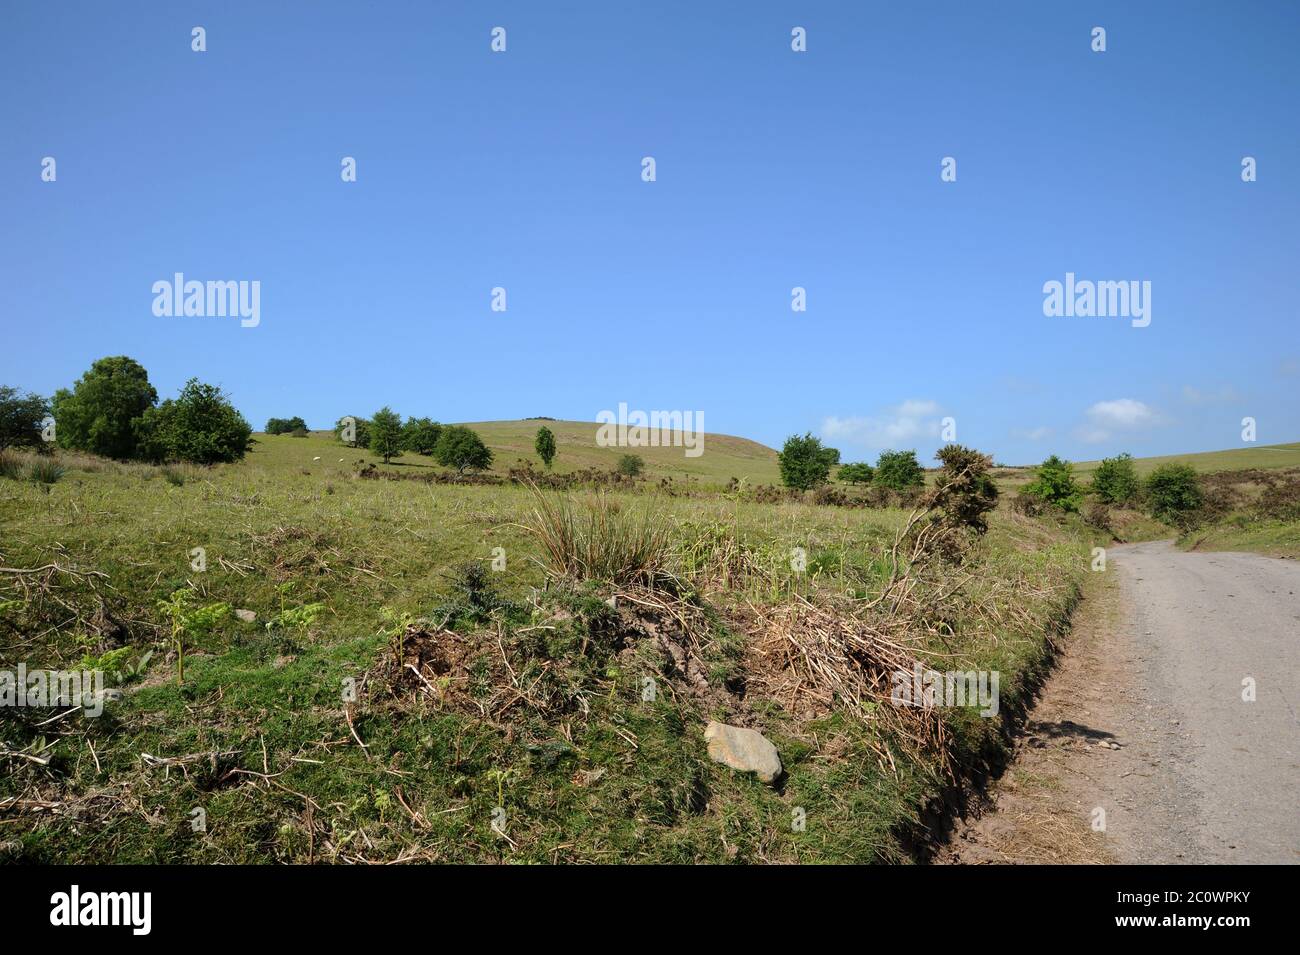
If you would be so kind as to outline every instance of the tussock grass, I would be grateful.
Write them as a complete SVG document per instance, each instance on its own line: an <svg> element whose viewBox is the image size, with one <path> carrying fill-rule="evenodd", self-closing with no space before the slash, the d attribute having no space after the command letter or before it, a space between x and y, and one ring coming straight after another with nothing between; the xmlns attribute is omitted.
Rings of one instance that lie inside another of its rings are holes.
<svg viewBox="0 0 1300 955"><path fill-rule="evenodd" d="M556 578L607 581L618 586L638 586L676 588L680 578L672 571L673 538L668 521L644 502L631 503L602 494L577 500L571 495L549 495L539 490L534 492L535 506L523 526L540 541L543 555L540 562L548 574Z"/></svg>

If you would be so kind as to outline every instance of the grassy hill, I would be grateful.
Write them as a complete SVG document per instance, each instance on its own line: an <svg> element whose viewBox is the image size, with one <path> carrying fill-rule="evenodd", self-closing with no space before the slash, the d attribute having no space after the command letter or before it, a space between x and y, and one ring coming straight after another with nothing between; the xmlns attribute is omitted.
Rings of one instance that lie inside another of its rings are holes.
<svg viewBox="0 0 1300 955"><path fill-rule="evenodd" d="M1183 463L1192 465L1198 472L1207 473L1254 468L1265 469L1296 467L1300 466L1300 442L1256 447L1245 447L1219 451L1138 458L1134 461L1139 475L1147 475L1158 466L1167 463ZM1076 463L1075 469L1078 474L1089 476L1099 467L1100 461Z"/></svg>

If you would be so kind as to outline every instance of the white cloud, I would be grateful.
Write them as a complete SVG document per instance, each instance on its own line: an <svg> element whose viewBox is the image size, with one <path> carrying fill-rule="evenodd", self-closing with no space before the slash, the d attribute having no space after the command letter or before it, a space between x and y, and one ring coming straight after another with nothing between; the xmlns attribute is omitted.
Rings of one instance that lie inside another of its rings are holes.
<svg viewBox="0 0 1300 955"><path fill-rule="evenodd" d="M1026 440L1035 441L1043 440L1049 437L1053 434L1053 428L1044 425L1028 429L1021 428L1013 429L1011 433L1013 437Z"/></svg>
<svg viewBox="0 0 1300 955"><path fill-rule="evenodd" d="M909 399L896 406L886 409L884 413L876 416L828 417L823 421L820 435L829 442L840 442L872 448L893 448L922 437L938 437L941 431L940 405L932 400Z"/></svg>
<svg viewBox="0 0 1300 955"><path fill-rule="evenodd" d="M1160 414L1154 409L1142 402L1131 398L1121 398L1112 400L1096 402L1085 411L1087 421L1074 432L1079 439L1089 443L1099 443L1109 440L1116 431L1131 431L1158 425L1162 420Z"/></svg>

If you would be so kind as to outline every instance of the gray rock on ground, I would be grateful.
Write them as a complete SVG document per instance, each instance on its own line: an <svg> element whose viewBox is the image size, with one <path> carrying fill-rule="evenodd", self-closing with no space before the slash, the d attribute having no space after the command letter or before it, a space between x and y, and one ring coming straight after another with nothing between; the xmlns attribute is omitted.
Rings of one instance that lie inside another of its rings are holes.
<svg viewBox="0 0 1300 955"><path fill-rule="evenodd" d="M760 733L754 730L711 721L703 732L708 745L708 754L713 760L738 771L755 773L762 782L770 784L775 783L782 775L783 769L778 752L773 744Z"/></svg>

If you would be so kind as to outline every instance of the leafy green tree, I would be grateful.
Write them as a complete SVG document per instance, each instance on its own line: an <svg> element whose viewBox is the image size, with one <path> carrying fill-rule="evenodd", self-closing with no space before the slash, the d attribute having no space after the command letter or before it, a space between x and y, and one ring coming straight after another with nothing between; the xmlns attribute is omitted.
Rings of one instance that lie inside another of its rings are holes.
<svg viewBox="0 0 1300 955"><path fill-rule="evenodd" d="M839 466L836 477L839 481L852 484L869 484L873 481L874 470L870 464L864 463L850 463Z"/></svg>
<svg viewBox="0 0 1300 955"><path fill-rule="evenodd" d="M443 427L433 456L442 465L455 468L462 473L471 470L485 470L490 468L493 458L492 452L483 442L476 432L464 426L455 425Z"/></svg>
<svg viewBox="0 0 1300 955"><path fill-rule="evenodd" d="M644 461L639 455L629 454L624 454L619 459L616 466L617 473L632 478L639 476L644 472Z"/></svg>
<svg viewBox="0 0 1300 955"><path fill-rule="evenodd" d="M205 464L236 461L243 458L250 445L252 428L234 407L220 388L191 378L182 389L179 396L145 412L136 424L137 452L140 457L158 462L176 460Z"/></svg>
<svg viewBox="0 0 1300 955"><path fill-rule="evenodd" d="M347 446L355 448L368 448L370 439L370 420L357 416L345 416L337 421L333 429L336 439ZM348 439L348 430L350 424L353 438Z"/></svg>
<svg viewBox="0 0 1300 955"><path fill-rule="evenodd" d="M147 371L138 363L125 355L98 359L75 383L72 390L58 389L52 403L52 413L56 421L56 439L60 446L119 459L128 459L137 455L137 421L157 402L157 393L148 380Z"/></svg>
<svg viewBox="0 0 1300 955"><path fill-rule="evenodd" d="M827 482L833 465L838 462L839 452L835 449L823 446L819 438L807 433L803 436L793 435L788 438L778 456L778 461L783 484L788 487L800 490L807 490Z"/></svg>
<svg viewBox="0 0 1300 955"><path fill-rule="evenodd" d="M289 418L272 418L268 420L265 430L267 434L276 435L290 433L298 431L304 432L308 430L304 419L299 416Z"/></svg>
<svg viewBox="0 0 1300 955"><path fill-rule="evenodd" d="M1204 500L1196 470L1191 465L1170 463L1159 466L1149 475L1145 483L1147 500L1152 516L1160 520L1183 527L1193 524L1195 513L1201 506Z"/></svg>
<svg viewBox="0 0 1300 955"><path fill-rule="evenodd" d="M47 444L42 437L42 422L49 413L49 404L43 397L30 393L23 396L16 388L0 385L0 451L10 448L27 448L35 450L47 450Z"/></svg>
<svg viewBox="0 0 1300 955"><path fill-rule="evenodd" d="M369 437L369 450L373 453L382 456L384 463L388 463L392 457L401 456L403 443L403 428L401 416L385 405L370 418Z"/></svg>
<svg viewBox="0 0 1300 955"><path fill-rule="evenodd" d="M403 427L402 444L404 450L427 456L433 454L442 430L442 425L428 418L409 418Z"/></svg>
<svg viewBox="0 0 1300 955"><path fill-rule="evenodd" d="M1140 484L1131 454L1125 452L1113 458L1103 459L1094 474L1092 489L1102 501L1108 504L1122 505L1131 501L1138 495Z"/></svg>
<svg viewBox="0 0 1300 955"><path fill-rule="evenodd" d="M1024 486L1023 492L1039 499L1044 503L1068 512L1074 512L1078 510L1083 498L1083 491L1073 474L1072 464L1052 454L1037 469L1035 480Z"/></svg>
<svg viewBox="0 0 1300 955"><path fill-rule="evenodd" d="M536 432L535 450L547 470L551 468L557 449L554 435L549 428L543 426Z"/></svg>
<svg viewBox="0 0 1300 955"><path fill-rule="evenodd" d="M915 450L903 451L884 450L879 455L872 484L900 492L905 492L924 486L925 481L924 472L919 463Z"/></svg>

